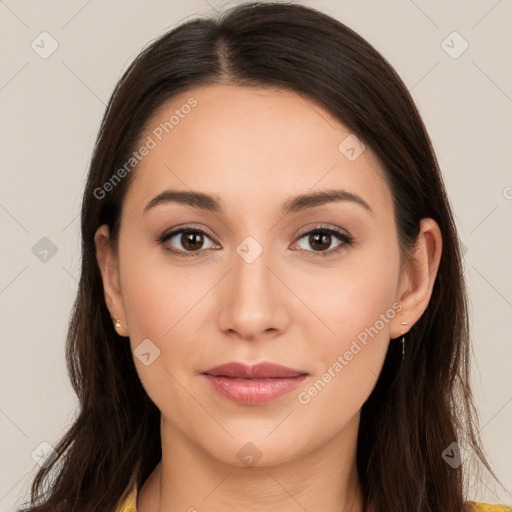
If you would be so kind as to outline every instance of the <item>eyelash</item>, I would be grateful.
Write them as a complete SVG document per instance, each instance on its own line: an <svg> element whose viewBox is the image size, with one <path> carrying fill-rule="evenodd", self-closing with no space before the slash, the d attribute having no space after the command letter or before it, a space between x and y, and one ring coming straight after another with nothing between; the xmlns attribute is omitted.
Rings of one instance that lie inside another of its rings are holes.
<svg viewBox="0 0 512 512"><path fill-rule="evenodd" d="M323 251L309 251L302 249L298 249L312 253L312 257L328 257L338 252L346 246L354 246L354 241L353 237L340 229L321 225L311 230L301 234L298 239L299 240L309 235L325 233L333 235L339 239L341 243L334 249ZM210 235L201 229L185 226L178 229L162 235L155 240L158 244L163 244L168 240L177 234L184 232L204 235L209 238L212 239ZM198 250L197 252L192 252L173 249L166 247L166 250L181 257L197 257L202 250Z"/></svg>

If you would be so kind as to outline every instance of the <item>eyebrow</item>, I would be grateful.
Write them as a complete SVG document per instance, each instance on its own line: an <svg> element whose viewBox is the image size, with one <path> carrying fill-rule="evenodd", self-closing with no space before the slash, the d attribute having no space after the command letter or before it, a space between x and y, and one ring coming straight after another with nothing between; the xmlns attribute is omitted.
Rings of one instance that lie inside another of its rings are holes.
<svg viewBox="0 0 512 512"><path fill-rule="evenodd" d="M323 205L327 203L345 201L352 202L361 206L373 214L373 212L368 203L359 196L353 193L340 189L334 189L317 192L302 194L287 200L281 207L281 213L283 216L290 213L294 213ZM219 214L225 214L220 198L218 196L194 191L166 190L150 200L144 209L144 213L158 205L171 202L182 204Z"/></svg>

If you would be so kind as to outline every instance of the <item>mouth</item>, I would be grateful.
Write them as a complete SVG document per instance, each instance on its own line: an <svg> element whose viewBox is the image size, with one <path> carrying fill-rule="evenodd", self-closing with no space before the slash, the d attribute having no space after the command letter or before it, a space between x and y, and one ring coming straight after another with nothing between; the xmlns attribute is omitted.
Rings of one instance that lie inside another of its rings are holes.
<svg viewBox="0 0 512 512"><path fill-rule="evenodd" d="M236 378L253 379L282 378L286 378L295 377L308 374L307 372L268 362L264 362L253 365L248 365L244 363L234 362L230 362L211 368L202 373L215 377L220 376Z"/></svg>
<svg viewBox="0 0 512 512"><path fill-rule="evenodd" d="M258 405L270 402L279 398L297 388L309 376L307 372L290 368L272 363L262 363L251 366L240 363L227 363L210 369L202 373L211 385L212 389L224 397L241 404L252 405Z"/></svg>

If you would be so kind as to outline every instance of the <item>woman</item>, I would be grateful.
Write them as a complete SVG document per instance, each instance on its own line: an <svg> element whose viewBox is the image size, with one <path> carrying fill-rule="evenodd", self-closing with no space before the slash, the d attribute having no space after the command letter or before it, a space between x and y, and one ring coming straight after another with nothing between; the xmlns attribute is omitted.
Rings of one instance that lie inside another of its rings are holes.
<svg viewBox="0 0 512 512"><path fill-rule="evenodd" d="M32 511L279 510L421 511L508 510L465 501L464 474L470 449L493 475L480 447L470 386L467 306L456 229L431 143L409 93L389 63L363 39L341 23L313 9L293 4L255 3L236 6L219 19L197 19L184 24L155 41L140 54L121 79L107 108L92 160L82 208L83 261L79 290L69 329L67 355L71 379L81 404L77 419L56 449L58 456L39 472L32 486ZM53 470L56 476L45 496L40 491Z"/></svg>

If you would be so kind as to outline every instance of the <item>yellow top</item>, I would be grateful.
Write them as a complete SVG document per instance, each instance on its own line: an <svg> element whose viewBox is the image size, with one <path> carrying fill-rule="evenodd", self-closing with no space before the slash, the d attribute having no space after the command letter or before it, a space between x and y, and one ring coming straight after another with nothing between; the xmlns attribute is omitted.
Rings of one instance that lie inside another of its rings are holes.
<svg viewBox="0 0 512 512"><path fill-rule="evenodd" d="M136 512L137 490L135 487L134 488L125 501L120 505L116 511L117 512Z"/></svg>
<svg viewBox="0 0 512 512"><path fill-rule="evenodd" d="M512 512L512 507L507 506L503 504L489 504L478 502L477 503L473 502L466 502L466 504L471 504L473 508L468 508L472 512ZM136 512L136 510L134 507L133 511Z"/></svg>
<svg viewBox="0 0 512 512"><path fill-rule="evenodd" d="M502 504L489 504L478 502L467 501L465 504L464 512L512 512L512 507L506 506ZM118 508L116 512L136 512L137 490L135 487L134 489L123 503Z"/></svg>

